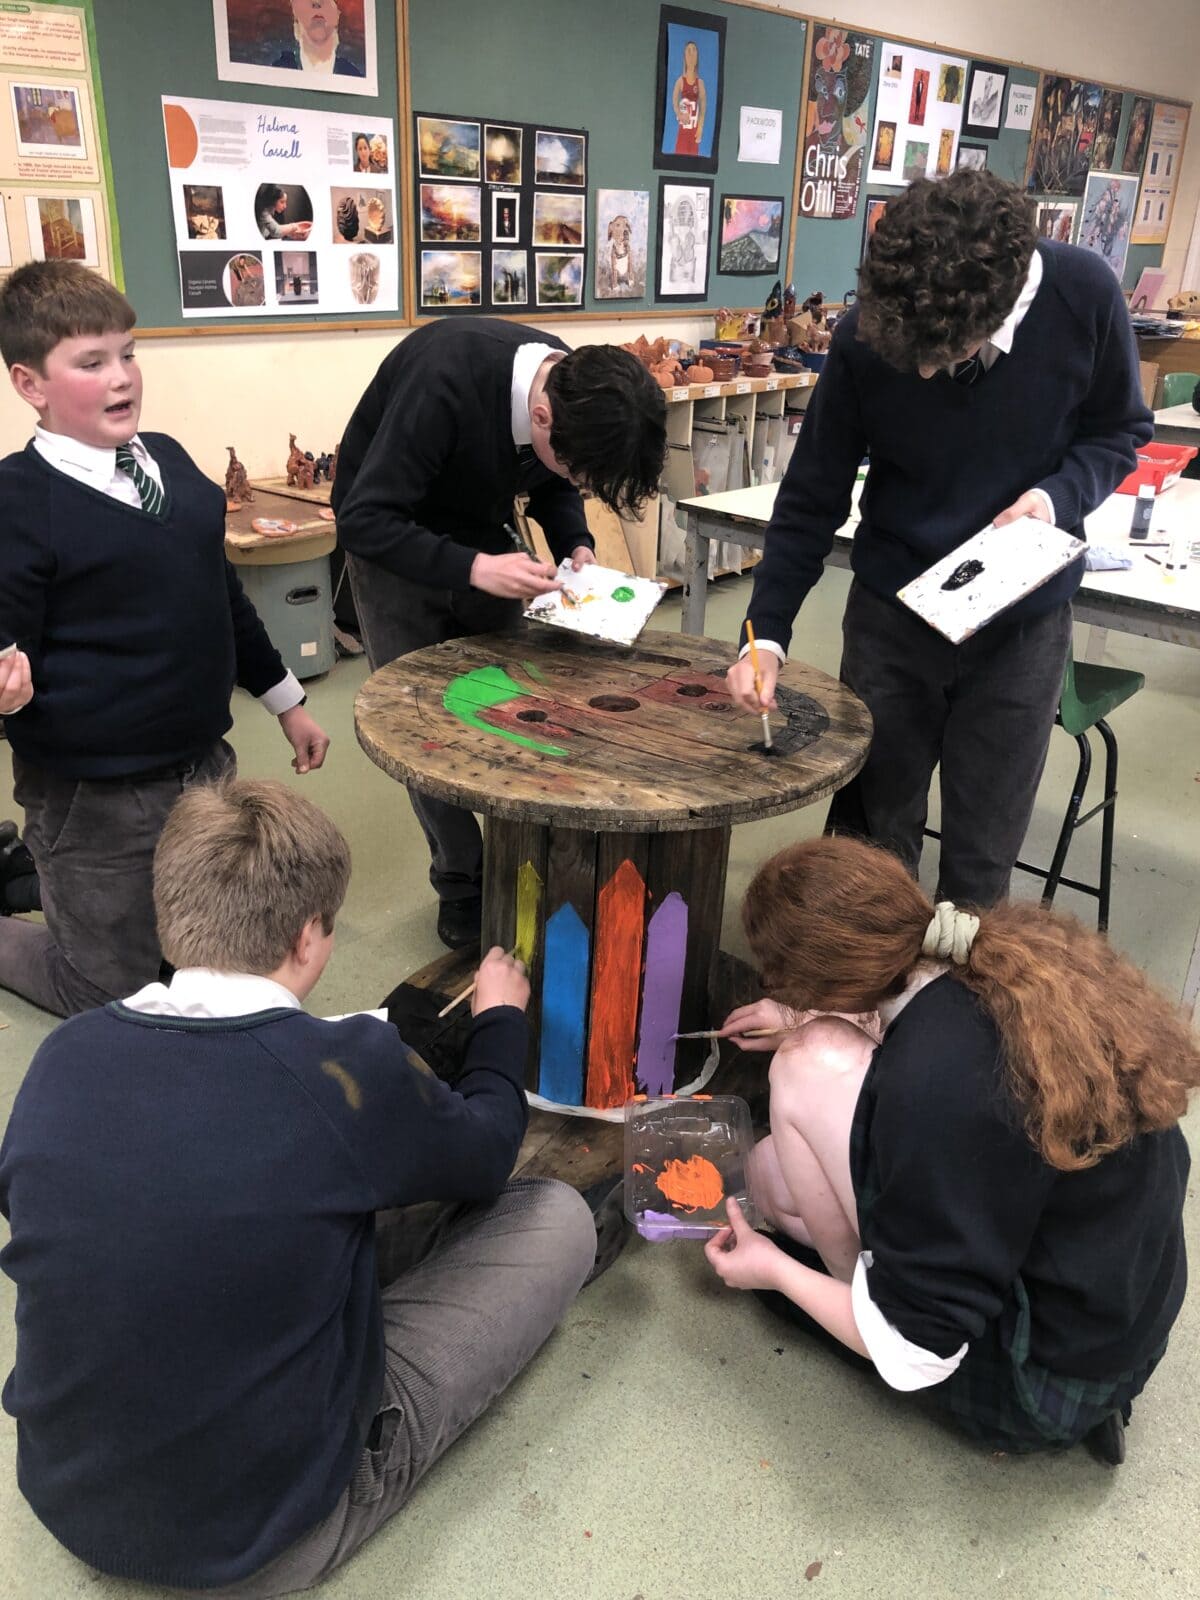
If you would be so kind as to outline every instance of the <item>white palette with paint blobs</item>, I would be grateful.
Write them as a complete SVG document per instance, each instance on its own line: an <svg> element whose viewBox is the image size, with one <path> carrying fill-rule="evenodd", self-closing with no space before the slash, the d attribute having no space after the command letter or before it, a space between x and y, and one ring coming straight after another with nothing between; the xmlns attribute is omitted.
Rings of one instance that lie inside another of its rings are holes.
<svg viewBox="0 0 1200 1600"><path fill-rule="evenodd" d="M563 586L561 590L535 598L526 607L524 617L599 639L624 645L633 645L668 588L664 582L634 576L594 563L585 564L577 573L568 557L558 566L557 577Z"/></svg>

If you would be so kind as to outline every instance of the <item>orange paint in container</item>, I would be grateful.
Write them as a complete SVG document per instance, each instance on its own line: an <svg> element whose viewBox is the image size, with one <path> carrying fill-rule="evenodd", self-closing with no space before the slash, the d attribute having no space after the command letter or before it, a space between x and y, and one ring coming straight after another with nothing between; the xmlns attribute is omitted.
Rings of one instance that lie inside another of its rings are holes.
<svg viewBox="0 0 1200 1600"><path fill-rule="evenodd" d="M693 1155L686 1161L675 1159L668 1161L656 1179L656 1186L673 1205L685 1211L693 1212L717 1206L724 1197L724 1187L720 1172L712 1162L699 1155Z"/></svg>

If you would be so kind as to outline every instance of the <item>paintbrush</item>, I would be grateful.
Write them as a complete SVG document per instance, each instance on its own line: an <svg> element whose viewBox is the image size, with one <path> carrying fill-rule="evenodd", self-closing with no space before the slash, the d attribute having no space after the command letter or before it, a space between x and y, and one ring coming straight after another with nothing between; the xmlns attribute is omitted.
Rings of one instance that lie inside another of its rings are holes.
<svg viewBox="0 0 1200 1600"><path fill-rule="evenodd" d="M724 1036L721 1029L717 1029L686 1032L673 1034L671 1039L680 1041L693 1040L710 1040ZM783 1030L777 1029L760 1028L746 1030L736 1035L731 1035L727 1037L762 1038L774 1036L782 1036Z"/></svg>
<svg viewBox="0 0 1200 1600"><path fill-rule="evenodd" d="M761 704L762 698L762 683L759 658L752 624L747 618L745 625L750 657L754 676L755 689ZM763 708L760 713L763 735L764 749L769 752L773 750L773 745L767 709Z"/></svg>
<svg viewBox="0 0 1200 1600"><path fill-rule="evenodd" d="M473 994L477 985L478 971L472 982L450 1000L437 1014L436 1021L444 1018L461 1003ZM516 952L516 947L506 953L510 956L514 956Z"/></svg>

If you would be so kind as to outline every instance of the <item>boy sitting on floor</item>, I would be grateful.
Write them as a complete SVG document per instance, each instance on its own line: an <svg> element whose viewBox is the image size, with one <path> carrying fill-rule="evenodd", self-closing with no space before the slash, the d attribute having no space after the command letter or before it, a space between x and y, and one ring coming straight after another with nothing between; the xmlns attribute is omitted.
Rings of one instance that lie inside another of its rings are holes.
<svg viewBox="0 0 1200 1600"><path fill-rule="evenodd" d="M278 718L301 773L322 765L329 740L304 708L304 691L280 659L224 552L225 498L175 441L163 434L138 435L143 385L132 336L135 311L117 289L79 263L44 261L21 267L0 289L0 348L16 391L39 415L33 440L0 465L0 710L12 748L16 799L24 809L26 855L11 832L0 854L0 911L29 909L12 880L36 867L46 925L0 917L0 986L57 1015L68 1015L130 993L160 973L151 891L153 851L163 820L184 787L232 771L230 696L236 682Z"/></svg>
<svg viewBox="0 0 1200 1600"><path fill-rule="evenodd" d="M391 1025L364 1014L323 1022L301 1008L327 963L351 865L345 840L320 809L277 782L228 781L189 789L167 819L154 862L154 901L172 980L66 1022L41 1045L16 1099L0 1155L0 1205L13 1233L0 1261L17 1286L18 1353L2 1401L17 1423L18 1483L37 1515L69 1551L101 1571L139 1581L266 1597L305 1588L327 1575L405 1503L422 1475L528 1362L562 1316L593 1265L596 1237L589 1209L573 1189L552 1180L508 1180L528 1119L522 1084L529 986L520 964L494 948L480 965L463 1074L454 1090L418 1067Z"/></svg>

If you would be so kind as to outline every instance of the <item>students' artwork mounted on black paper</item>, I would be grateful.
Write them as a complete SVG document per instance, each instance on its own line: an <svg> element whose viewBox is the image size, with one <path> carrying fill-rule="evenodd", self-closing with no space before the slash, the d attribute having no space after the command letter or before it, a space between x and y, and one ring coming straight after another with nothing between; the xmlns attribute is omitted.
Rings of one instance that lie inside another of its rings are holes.
<svg viewBox="0 0 1200 1600"><path fill-rule="evenodd" d="M964 137L994 140L1000 135L1009 70L1006 66L989 62L973 60L969 68L961 132Z"/></svg>
<svg viewBox="0 0 1200 1600"><path fill-rule="evenodd" d="M661 178L659 185L658 233L659 276L658 298L666 300L701 301L706 298L713 183L699 180Z"/></svg>
<svg viewBox="0 0 1200 1600"><path fill-rule="evenodd" d="M976 144L960 140L957 151L956 170L965 168L982 171L987 169L987 160L988 146L984 144Z"/></svg>
<svg viewBox="0 0 1200 1600"><path fill-rule="evenodd" d="M784 203L783 197L724 195L721 200L718 271L723 274L750 275L779 272Z"/></svg>
<svg viewBox="0 0 1200 1600"><path fill-rule="evenodd" d="M656 134L653 161L655 168L710 173L716 173L722 102L726 18L664 5L660 10L657 70Z"/></svg>
<svg viewBox="0 0 1200 1600"><path fill-rule="evenodd" d="M650 192L641 190L602 189L596 195L595 294L598 299L638 299L646 294Z"/></svg>

